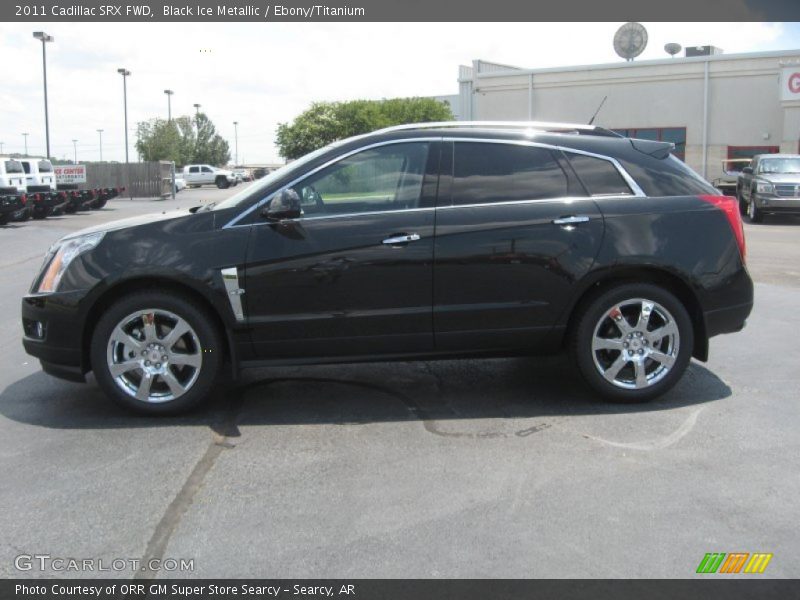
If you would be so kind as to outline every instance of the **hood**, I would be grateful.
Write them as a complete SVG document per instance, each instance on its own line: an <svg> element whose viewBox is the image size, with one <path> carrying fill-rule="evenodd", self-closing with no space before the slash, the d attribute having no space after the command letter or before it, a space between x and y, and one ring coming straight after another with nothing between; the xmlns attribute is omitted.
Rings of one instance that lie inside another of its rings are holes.
<svg viewBox="0 0 800 600"><path fill-rule="evenodd" d="M192 214L191 209L180 209L167 212L147 214L118 220L83 229L65 236L63 239L69 239L92 233L114 231L138 226L159 221L174 219Z"/></svg>
<svg viewBox="0 0 800 600"><path fill-rule="evenodd" d="M765 180L771 183L775 183L782 184L780 183L800 184L800 173L782 174L775 174L765 173L757 175L757 179Z"/></svg>

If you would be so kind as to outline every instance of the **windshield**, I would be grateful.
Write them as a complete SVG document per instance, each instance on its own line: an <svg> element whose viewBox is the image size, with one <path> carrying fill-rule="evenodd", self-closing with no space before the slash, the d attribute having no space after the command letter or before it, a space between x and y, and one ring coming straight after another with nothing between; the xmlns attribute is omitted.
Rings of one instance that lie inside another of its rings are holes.
<svg viewBox="0 0 800 600"><path fill-rule="evenodd" d="M5 169L6 173L23 173L23 167L21 162L14 160L5 160Z"/></svg>
<svg viewBox="0 0 800 600"><path fill-rule="evenodd" d="M209 210L221 210L235 207L245 200L262 190L268 187L277 180L303 167L308 163L333 148L340 145L347 140L341 140L316 150L270 173L261 179L253 186L249 186L221 203L210 206Z"/></svg>
<svg viewBox="0 0 800 600"><path fill-rule="evenodd" d="M777 158L765 159L761 161L761 165L759 171L760 173L777 174L800 174L800 157L795 158Z"/></svg>

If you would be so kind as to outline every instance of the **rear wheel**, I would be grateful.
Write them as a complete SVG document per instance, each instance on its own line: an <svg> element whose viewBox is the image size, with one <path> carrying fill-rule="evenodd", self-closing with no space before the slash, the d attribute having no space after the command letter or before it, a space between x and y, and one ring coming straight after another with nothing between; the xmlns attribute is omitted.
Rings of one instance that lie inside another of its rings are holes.
<svg viewBox="0 0 800 600"><path fill-rule="evenodd" d="M223 355L222 337L206 310L191 300L182 296L158 292L141 292L124 298L111 306L100 319L92 336L91 361L96 378L104 392L117 403L140 412L152 414L169 414L185 410L202 402L208 395L220 371Z"/></svg>
<svg viewBox="0 0 800 600"><path fill-rule="evenodd" d="M662 288L651 284L624 284L602 293L587 305L573 332L571 348L576 364L587 383L608 401L630 403L647 401L663 394L675 385L682 375L690 360L694 343L692 323L684 306L674 295Z"/></svg>
<svg viewBox="0 0 800 600"><path fill-rule="evenodd" d="M219 189L223 189L228 188L230 184L226 177L221 176L216 178L216 184Z"/></svg>

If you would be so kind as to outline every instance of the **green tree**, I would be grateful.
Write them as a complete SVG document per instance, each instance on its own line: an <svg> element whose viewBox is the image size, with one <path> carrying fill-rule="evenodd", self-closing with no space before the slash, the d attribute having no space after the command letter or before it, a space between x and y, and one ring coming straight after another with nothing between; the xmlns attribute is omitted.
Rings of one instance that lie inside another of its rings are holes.
<svg viewBox="0 0 800 600"><path fill-rule="evenodd" d="M314 103L291 123L282 123L278 125L276 143L282 156L287 159L295 159L339 139L366 133L388 126L409 123L453 120L453 116L449 106L442 102L429 98L398 98L378 101L360 100L344 102L322 102Z"/></svg>
<svg viewBox="0 0 800 600"><path fill-rule="evenodd" d="M217 133L213 124L204 113L199 113L195 118L184 116L168 121L160 118L138 123L136 149L144 161L168 160L176 162L178 166L193 163L205 163L219 166L227 163L230 159L229 144Z"/></svg>

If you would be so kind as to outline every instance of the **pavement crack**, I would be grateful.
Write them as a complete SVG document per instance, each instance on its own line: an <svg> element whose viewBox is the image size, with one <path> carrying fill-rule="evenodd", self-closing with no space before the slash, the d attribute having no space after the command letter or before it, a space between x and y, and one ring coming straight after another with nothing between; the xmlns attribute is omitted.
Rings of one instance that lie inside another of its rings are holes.
<svg viewBox="0 0 800 600"><path fill-rule="evenodd" d="M161 561L171 538L204 482L206 477L223 451L236 446L228 438L240 436L236 421L244 399L243 390L239 390L236 397L230 404L224 419L220 423L211 423L212 439L203 455L196 464L180 489L162 516L147 544L141 563L141 569L133 576L134 580L150 580L155 578L160 571L150 569L150 565L155 561Z"/></svg>

